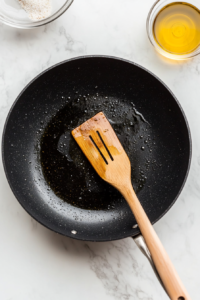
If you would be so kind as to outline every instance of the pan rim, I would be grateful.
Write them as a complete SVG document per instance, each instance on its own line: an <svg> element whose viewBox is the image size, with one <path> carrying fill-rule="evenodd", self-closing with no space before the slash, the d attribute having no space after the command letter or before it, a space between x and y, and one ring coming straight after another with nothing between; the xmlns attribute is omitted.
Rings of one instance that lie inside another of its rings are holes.
<svg viewBox="0 0 200 300"><path fill-rule="evenodd" d="M85 55L83 56L79 56L62 61L48 68L41 72L37 75L24 87L15 100L11 106L7 115L3 129L2 136L1 148L2 154L2 160L5 174L9 185L15 197L20 204L27 213L39 223L52 231L67 237L75 239L81 241L102 242L111 241L117 240L129 237L134 237L138 235L139 231L140 230L136 231L134 236L129 234L124 234L124 236L120 238L114 238L110 239L109 238L99 240L99 239L82 238L78 238L76 235L72 236L68 234L64 234L58 231L53 229L46 224L42 222L35 217L31 211L28 211L18 197L14 187L12 185L7 169L5 159L4 142L6 130L11 114L15 106L18 102L22 95L28 87L40 77L44 74L57 67L72 61L85 59L92 58L102 58L115 60L124 62L135 66L143 70L148 73L159 81L168 91L172 96L176 103L183 117L187 129L189 145L189 154L187 168L184 179L178 193L166 210L154 221L153 220L152 225L158 222L172 207L177 200L181 193L185 185L190 169L191 165L192 153L192 141L190 127L184 111L180 103L174 94L166 84L156 75L149 70L142 66L136 63L126 59L118 57L106 55Z"/></svg>

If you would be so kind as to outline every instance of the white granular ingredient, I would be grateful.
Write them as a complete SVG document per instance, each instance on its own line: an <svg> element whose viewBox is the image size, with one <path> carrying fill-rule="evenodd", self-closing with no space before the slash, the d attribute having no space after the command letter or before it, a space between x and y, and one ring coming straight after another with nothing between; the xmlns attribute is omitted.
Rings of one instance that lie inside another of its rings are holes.
<svg viewBox="0 0 200 300"><path fill-rule="evenodd" d="M27 12L28 16L30 19L35 21L43 19L47 17L51 14L51 0L18 0L22 8Z"/></svg>

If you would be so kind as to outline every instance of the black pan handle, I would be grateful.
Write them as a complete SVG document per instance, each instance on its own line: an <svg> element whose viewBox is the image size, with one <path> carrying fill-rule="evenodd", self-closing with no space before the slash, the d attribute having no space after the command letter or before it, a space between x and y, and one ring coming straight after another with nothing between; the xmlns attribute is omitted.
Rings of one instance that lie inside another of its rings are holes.
<svg viewBox="0 0 200 300"><path fill-rule="evenodd" d="M152 268L155 274L161 285L165 291L167 294L167 292L158 273L156 267L154 263L151 255L148 248L142 235L141 236L140 234L135 237L133 237L133 239L140 250L146 257L151 265Z"/></svg>

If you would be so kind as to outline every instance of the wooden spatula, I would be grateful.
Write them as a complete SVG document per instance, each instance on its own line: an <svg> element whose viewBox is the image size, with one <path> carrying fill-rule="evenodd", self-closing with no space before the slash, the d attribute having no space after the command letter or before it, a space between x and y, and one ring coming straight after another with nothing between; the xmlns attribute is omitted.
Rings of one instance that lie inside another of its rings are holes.
<svg viewBox="0 0 200 300"><path fill-rule="evenodd" d="M108 120L102 112L101 112L96 115L72 131L72 135L100 177L115 187L124 197L128 203L136 219L138 225L148 247L155 265L165 288L171 300L189 300L190 298L179 277L174 267L153 228L138 199L133 189L131 182L131 166L130 161Z"/></svg>

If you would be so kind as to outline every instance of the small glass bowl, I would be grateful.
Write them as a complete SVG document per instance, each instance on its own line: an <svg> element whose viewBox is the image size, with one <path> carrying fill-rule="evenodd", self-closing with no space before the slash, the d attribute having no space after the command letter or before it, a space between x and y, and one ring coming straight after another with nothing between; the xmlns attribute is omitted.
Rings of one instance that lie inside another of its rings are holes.
<svg viewBox="0 0 200 300"><path fill-rule="evenodd" d="M164 56L171 59L178 60L183 60L191 58L197 56L200 52L200 45L192 52L185 54L181 55L175 54L168 52L161 48L155 40L154 38L153 31L153 27L155 18L162 8L169 4L174 3L182 2L184 1L178 0L173 1L167 0L157 0L151 8L147 17L146 26L147 34L149 39L151 43L158 52ZM186 1L183 2L188 3L194 6L200 10L200 1L196 0L191 0L188 2Z"/></svg>
<svg viewBox="0 0 200 300"><path fill-rule="evenodd" d="M0 0L0 22L1 22L5 24L16 28L27 29L32 29L49 23L53 21L63 14L69 7L72 4L73 0L58 0L52 1L52 10L51 15L44 19L37 21L30 20L27 13L23 10L17 0Z"/></svg>

